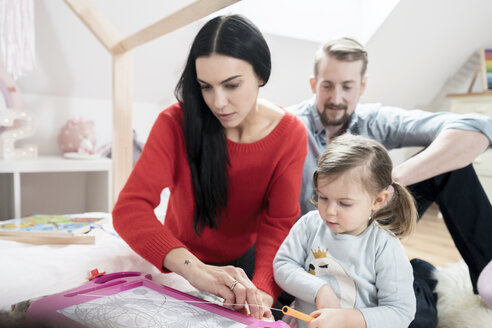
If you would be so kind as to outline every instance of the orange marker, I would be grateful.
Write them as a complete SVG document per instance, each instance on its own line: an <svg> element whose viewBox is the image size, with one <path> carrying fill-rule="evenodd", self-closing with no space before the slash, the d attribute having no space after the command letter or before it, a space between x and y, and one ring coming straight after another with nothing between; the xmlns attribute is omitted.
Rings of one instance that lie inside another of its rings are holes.
<svg viewBox="0 0 492 328"><path fill-rule="evenodd" d="M309 322L314 319L313 317L308 315L304 313L290 308L291 307L285 306L282 308L282 312L285 314L304 321L307 322Z"/></svg>

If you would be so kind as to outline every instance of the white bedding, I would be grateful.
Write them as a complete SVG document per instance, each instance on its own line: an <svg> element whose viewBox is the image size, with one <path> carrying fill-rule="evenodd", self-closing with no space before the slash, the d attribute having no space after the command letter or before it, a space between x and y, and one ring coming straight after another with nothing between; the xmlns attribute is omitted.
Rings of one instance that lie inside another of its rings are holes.
<svg viewBox="0 0 492 328"><path fill-rule="evenodd" d="M97 268L101 272L111 273L125 271L135 271L152 274L153 280L176 289L187 292L195 290L190 284L175 273L163 274L153 266L135 253L130 248L124 241L114 234L111 221L103 225L104 230L96 229L89 233L96 235L96 243L92 245L33 245L9 241L0 240L0 309L10 310L10 305L30 299L53 294L77 287L85 283L90 275L90 271Z"/></svg>

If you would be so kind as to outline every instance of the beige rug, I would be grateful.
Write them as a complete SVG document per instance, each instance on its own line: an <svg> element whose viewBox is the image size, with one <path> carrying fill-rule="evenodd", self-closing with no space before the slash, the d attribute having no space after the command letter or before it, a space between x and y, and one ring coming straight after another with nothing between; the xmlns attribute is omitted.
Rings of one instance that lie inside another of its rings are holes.
<svg viewBox="0 0 492 328"><path fill-rule="evenodd" d="M450 265L435 272L435 276L438 281L436 288L436 292L438 296L437 308L439 321L438 328L488 328L492 327L492 311L485 305L480 296L474 294L471 283L467 266L463 261L461 261Z"/></svg>

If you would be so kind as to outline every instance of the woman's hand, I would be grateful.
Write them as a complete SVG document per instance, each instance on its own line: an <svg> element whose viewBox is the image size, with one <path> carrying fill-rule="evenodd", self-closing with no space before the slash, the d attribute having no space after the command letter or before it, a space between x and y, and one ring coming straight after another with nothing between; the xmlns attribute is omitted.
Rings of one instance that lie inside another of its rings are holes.
<svg viewBox="0 0 492 328"><path fill-rule="evenodd" d="M221 297L224 299L224 306L231 307L236 310L240 310L244 308L249 309L251 316L256 318L260 318L264 311L261 305L263 305L261 291L254 286L242 269L232 266L217 266L198 263L185 278L189 281L191 285L199 290L206 291Z"/></svg>
<svg viewBox="0 0 492 328"><path fill-rule="evenodd" d="M331 308L341 308L340 302L338 298L332 289L328 284L324 284L318 291L316 295L315 301L316 305L316 309Z"/></svg>
<svg viewBox="0 0 492 328"><path fill-rule="evenodd" d="M261 302L260 305L261 305L260 312L260 319L266 318L267 320L274 321L274 319L273 315L271 311L271 306L272 308L274 300L271 295L259 289Z"/></svg>
<svg viewBox="0 0 492 328"><path fill-rule="evenodd" d="M184 277L191 285L199 290L205 291L224 298L224 305L239 310L244 309L249 310L251 316L261 319L265 316L272 316L270 308L273 303L273 297L257 288L254 285L242 269L232 266L217 266L205 264L199 260L191 253L187 250L183 248L177 248L170 251L165 258L163 262L164 267Z"/></svg>
<svg viewBox="0 0 492 328"><path fill-rule="evenodd" d="M190 277L189 281L196 289L207 291L224 298L224 305L247 313L256 318L261 319L265 318L270 319L274 319L270 308L273 304L273 297L267 293L257 288L246 275L243 269L232 266L217 266L202 264L197 271L193 272L193 277Z"/></svg>

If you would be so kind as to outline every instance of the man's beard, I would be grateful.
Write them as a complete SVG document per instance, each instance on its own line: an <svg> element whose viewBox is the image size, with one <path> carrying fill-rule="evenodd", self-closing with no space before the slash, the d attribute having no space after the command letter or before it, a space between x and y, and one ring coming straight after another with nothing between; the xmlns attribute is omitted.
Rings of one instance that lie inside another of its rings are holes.
<svg viewBox="0 0 492 328"><path fill-rule="evenodd" d="M349 115L347 112L347 106L343 104L336 105L331 103L327 104L325 104L324 107L323 112L319 114L321 121L324 127L333 126L348 125L349 121L351 120L352 114ZM338 110L343 110L344 112L342 117L336 120L330 120L327 115L326 112L329 108L340 109Z"/></svg>

